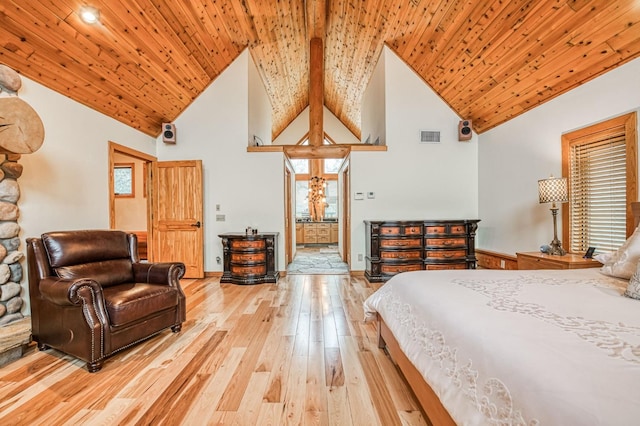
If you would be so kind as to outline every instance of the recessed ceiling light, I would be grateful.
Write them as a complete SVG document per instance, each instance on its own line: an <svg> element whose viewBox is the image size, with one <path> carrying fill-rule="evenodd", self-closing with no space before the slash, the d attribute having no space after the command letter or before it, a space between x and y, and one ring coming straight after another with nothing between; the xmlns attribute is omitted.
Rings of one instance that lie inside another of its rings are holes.
<svg viewBox="0 0 640 426"><path fill-rule="evenodd" d="M100 13L98 9L94 7L90 6L82 6L79 11L79 15L82 21L88 24L94 24L98 22L100 17Z"/></svg>

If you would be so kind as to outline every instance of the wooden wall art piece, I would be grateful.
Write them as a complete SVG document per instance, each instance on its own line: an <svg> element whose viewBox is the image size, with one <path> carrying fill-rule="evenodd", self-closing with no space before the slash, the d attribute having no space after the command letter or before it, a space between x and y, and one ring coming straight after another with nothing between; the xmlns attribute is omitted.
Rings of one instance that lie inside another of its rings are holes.
<svg viewBox="0 0 640 426"><path fill-rule="evenodd" d="M44 140L44 127L42 121L37 113L28 103L17 97L17 92L21 86L21 80L18 73L4 65L0 64L0 152L15 154L28 154L37 151L41 146Z"/></svg>

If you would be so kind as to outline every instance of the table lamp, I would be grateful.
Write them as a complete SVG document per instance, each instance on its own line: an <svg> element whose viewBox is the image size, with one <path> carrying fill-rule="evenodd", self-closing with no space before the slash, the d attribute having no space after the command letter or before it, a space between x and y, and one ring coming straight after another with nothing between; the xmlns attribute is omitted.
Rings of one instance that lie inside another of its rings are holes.
<svg viewBox="0 0 640 426"><path fill-rule="evenodd" d="M552 202L551 209L553 220L554 237L550 245L550 249L548 253L552 255L565 255L566 251L562 248L560 240L557 237L557 219L558 207L555 203L563 203L568 202L568 193L567 178L555 178L551 176L547 179L538 180L539 200L540 203L547 203Z"/></svg>

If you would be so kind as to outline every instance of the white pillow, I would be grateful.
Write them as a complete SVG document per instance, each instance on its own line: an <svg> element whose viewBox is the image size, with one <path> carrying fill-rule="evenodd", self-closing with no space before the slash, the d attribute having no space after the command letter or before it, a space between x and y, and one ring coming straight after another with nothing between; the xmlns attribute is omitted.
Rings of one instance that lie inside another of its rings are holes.
<svg viewBox="0 0 640 426"><path fill-rule="evenodd" d="M640 228L636 228L634 232L625 242L613 255L610 259L606 260L601 270L602 273L619 278L630 279L632 275L636 272L636 267L640 259Z"/></svg>
<svg viewBox="0 0 640 426"><path fill-rule="evenodd" d="M636 271L632 276L625 292L623 295L627 297L636 299L640 299L640 263L639 261Z"/></svg>

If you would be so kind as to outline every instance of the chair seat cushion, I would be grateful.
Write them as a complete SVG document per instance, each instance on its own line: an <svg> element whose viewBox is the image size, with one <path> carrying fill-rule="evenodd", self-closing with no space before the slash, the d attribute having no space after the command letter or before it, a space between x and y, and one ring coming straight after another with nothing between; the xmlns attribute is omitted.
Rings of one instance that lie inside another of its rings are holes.
<svg viewBox="0 0 640 426"><path fill-rule="evenodd" d="M167 309L173 308L178 304L179 294L176 288L165 285L161 285L142 283L125 283L104 288L103 291L107 311L112 326L121 326L153 315Z"/></svg>

